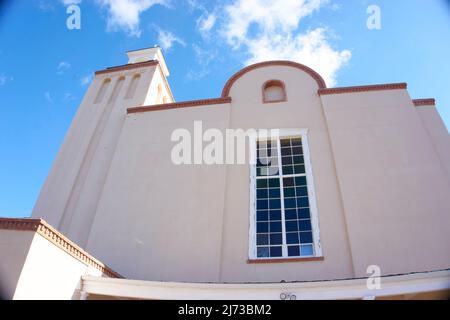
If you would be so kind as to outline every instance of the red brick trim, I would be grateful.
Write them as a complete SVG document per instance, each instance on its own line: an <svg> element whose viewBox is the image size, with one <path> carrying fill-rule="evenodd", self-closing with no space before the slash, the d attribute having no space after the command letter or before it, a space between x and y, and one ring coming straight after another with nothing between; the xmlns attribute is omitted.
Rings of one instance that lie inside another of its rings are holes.
<svg viewBox="0 0 450 320"><path fill-rule="evenodd" d="M320 89L326 88L325 80L320 76L317 72L310 68L304 65L295 62L289 61L279 60L281 61L268 61L254 64L246 67L242 69L236 73L228 80L223 89L221 97L228 97L232 86L234 83L236 81L247 73L253 70L260 68L271 66L287 66L296 68L301 70L307 73L314 78L318 85Z"/></svg>
<svg viewBox="0 0 450 320"><path fill-rule="evenodd" d="M192 107L206 106L209 105L223 104L230 103L232 98L227 97L225 98L217 98L198 100L170 103L154 105L135 107L128 108L127 111L128 114L146 112L177 109Z"/></svg>
<svg viewBox="0 0 450 320"><path fill-rule="evenodd" d="M311 262L324 261L324 257L312 257L308 258L296 258L276 259L251 259L247 260L248 265L249 264L263 264L284 263L305 262Z"/></svg>
<svg viewBox="0 0 450 320"><path fill-rule="evenodd" d="M123 278L122 276L105 265L82 249L73 242L42 219L38 219L24 218L20 219L12 218L0 218L0 230L8 230L32 231L37 233L85 265L92 266L108 276L114 278Z"/></svg>
<svg viewBox="0 0 450 320"><path fill-rule="evenodd" d="M158 64L158 61L154 60L143 62L142 62L112 67L102 70L96 71L94 75L98 75L113 72L128 70L132 69L141 68L139 67L153 66Z"/></svg>
<svg viewBox="0 0 450 320"><path fill-rule="evenodd" d="M428 99L416 99L412 100L414 105L417 107L418 106L435 106L436 104L436 103L435 99L431 98L426 98Z"/></svg>
<svg viewBox="0 0 450 320"><path fill-rule="evenodd" d="M285 84L283 81L279 80L269 80L265 82L262 87L262 97L263 103L275 103L286 102L287 100L287 96ZM278 100L270 101L271 100L266 100L265 90L272 86L277 86L281 87L283 91L283 95L282 99Z"/></svg>
<svg viewBox="0 0 450 320"><path fill-rule="evenodd" d="M390 84L382 84L362 86L343 87L319 89L318 91L319 95L341 94L346 93L353 93L362 92L377 91L390 90L407 89L407 83L392 83Z"/></svg>

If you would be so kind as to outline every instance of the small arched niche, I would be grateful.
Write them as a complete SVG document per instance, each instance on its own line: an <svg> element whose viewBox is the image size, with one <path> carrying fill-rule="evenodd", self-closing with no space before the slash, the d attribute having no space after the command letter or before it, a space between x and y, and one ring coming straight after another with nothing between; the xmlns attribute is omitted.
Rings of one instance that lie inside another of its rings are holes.
<svg viewBox="0 0 450 320"><path fill-rule="evenodd" d="M271 103L282 102L287 101L287 98L285 86L284 82L283 82L279 80L270 80L266 82L265 82L262 88L262 91L263 103Z"/></svg>

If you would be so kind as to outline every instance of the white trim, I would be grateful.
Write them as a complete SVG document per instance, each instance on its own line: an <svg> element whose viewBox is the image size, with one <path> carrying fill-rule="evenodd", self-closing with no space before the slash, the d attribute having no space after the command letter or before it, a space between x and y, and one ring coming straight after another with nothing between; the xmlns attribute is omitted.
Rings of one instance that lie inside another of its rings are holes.
<svg viewBox="0 0 450 320"><path fill-rule="evenodd" d="M249 230L249 242L248 256L250 260L264 260L269 258L257 258L256 233L256 162L257 158L256 151L256 145L258 140L273 139L277 139L278 163L280 174L282 173L282 163L280 139L292 137L301 137L302 142L305 172L304 176L306 176L309 202L310 216L313 238L313 244L314 252L312 256L288 257L287 251L284 209L284 199L283 178L291 175L280 175L280 187L282 218L283 256L269 259L274 260L294 259L303 258L315 257L319 258L323 256L320 241L320 234L318 212L315 194L315 189L308 139L308 129L271 129L267 130L258 130L249 133L250 177Z"/></svg>
<svg viewBox="0 0 450 320"><path fill-rule="evenodd" d="M82 276L82 288L85 293L127 298L148 299L206 300L222 299L227 300L279 300L281 294L286 293L296 296L298 300L327 299L362 299L369 296L384 297L450 290L450 270L438 271L393 276L381 278L381 290L371 290L367 288L367 279L336 280L292 283L251 283L245 284L193 283L162 282L107 278L88 276Z"/></svg>
<svg viewBox="0 0 450 320"><path fill-rule="evenodd" d="M251 257L256 257L256 223L255 225L256 217L256 192L252 192L256 189L256 142L257 137L252 135L249 138L249 144L250 182L250 201L249 206L250 210L249 229L249 244L248 255L250 259L254 259Z"/></svg>
<svg viewBox="0 0 450 320"><path fill-rule="evenodd" d="M306 175L307 179L307 186L309 199L310 209L311 222L313 230L313 235L314 253L316 257L323 257L320 241L320 233L318 213L317 202L315 194L315 185L314 183L312 165L310 157L310 152L308 138L307 134L303 134L302 136L303 154L304 158Z"/></svg>

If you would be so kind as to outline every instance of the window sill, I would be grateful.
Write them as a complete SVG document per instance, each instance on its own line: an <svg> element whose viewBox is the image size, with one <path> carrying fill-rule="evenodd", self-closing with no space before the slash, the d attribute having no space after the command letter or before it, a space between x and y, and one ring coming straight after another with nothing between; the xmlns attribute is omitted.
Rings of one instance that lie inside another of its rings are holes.
<svg viewBox="0 0 450 320"><path fill-rule="evenodd" d="M282 99L284 100L263 100L263 104L271 104L280 103L287 102L287 99Z"/></svg>
<svg viewBox="0 0 450 320"><path fill-rule="evenodd" d="M324 257L309 257L305 258L293 258L273 259L251 259L247 260L248 265L249 264L260 264L279 263L283 263L304 262L324 261Z"/></svg>

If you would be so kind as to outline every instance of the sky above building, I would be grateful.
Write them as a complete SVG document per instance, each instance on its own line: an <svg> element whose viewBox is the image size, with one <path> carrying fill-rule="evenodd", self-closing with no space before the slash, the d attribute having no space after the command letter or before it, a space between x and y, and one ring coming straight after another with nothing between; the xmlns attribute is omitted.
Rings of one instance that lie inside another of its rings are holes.
<svg viewBox="0 0 450 320"><path fill-rule="evenodd" d="M157 45L162 47L171 74L169 80L176 101L218 97L227 79L242 67L258 61L279 59L296 61L312 67L324 77L329 87L399 82L407 82L412 98L436 98L438 110L448 129L450 125L450 0L344 0L231 0L227 1L173 0L0 0L0 105L2 114L0 118L0 216L24 217L29 216L67 130L95 71L127 63L126 51ZM67 19L73 25L73 10L75 4L80 13L80 29L68 29Z"/></svg>

